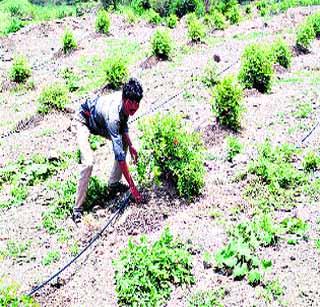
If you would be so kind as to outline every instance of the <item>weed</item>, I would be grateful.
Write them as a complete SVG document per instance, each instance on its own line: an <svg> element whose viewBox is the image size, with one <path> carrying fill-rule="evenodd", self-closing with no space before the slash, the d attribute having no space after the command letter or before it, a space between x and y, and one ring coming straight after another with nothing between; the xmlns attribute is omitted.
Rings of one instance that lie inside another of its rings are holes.
<svg viewBox="0 0 320 307"><path fill-rule="evenodd" d="M201 80L207 87L212 87L219 83L219 77L217 69L217 65L212 61L209 60L204 70Z"/></svg>
<svg viewBox="0 0 320 307"><path fill-rule="evenodd" d="M62 36L63 51L65 54L69 53L77 48L77 43L72 32L69 30L65 30L63 37Z"/></svg>
<svg viewBox="0 0 320 307"><path fill-rule="evenodd" d="M199 42L203 41L206 35L206 30L204 25L197 19L193 19L188 23L187 28L188 26L188 36L191 40L193 42Z"/></svg>
<svg viewBox="0 0 320 307"><path fill-rule="evenodd" d="M253 44L246 47L242 56L242 61L240 70L239 75L239 81L243 84L245 88L255 88L263 93L271 91L271 87L273 74L272 60L268 52L266 52L266 47L257 44Z"/></svg>
<svg viewBox="0 0 320 307"><path fill-rule="evenodd" d="M149 184L153 181L160 184L160 179L165 178L170 178L174 182L179 194L188 198L199 194L204 184L204 148L198 133L189 133L180 117L176 115L169 115L163 116L157 115L147 121L139 122L139 128L142 133L141 142L141 149L137 169L139 181L145 184Z"/></svg>
<svg viewBox="0 0 320 307"><path fill-rule="evenodd" d="M282 66L286 68L289 68L291 64L292 59L292 55L291 51L289 47L285 41L281 39L279 39L273 43L271 47L271 53L275 63L277 63Z"/></svg>
<svg viewBox="0 0 320 307"><path fill-rule="evenodd" d="M252 194L254 198L256 197L261 198L258 195L262 196L261 201L266 203L271 202L278 207L290 203L287 198L291 198L294 193L295 188L297 188L302 184L306 182L306 178L303 172L299 171L292 165L293 157L298 151L291 145L287 144L273 148L268 140L260 146L258 151L259 153L257 160L249 163L249 173L257 175L260 179L261 184L257 191L257 195Z"/></svg>
<svg viewBox="0 0 320 307"><path fill-rule="evenodd" d="M311 103L300 103L297 108L296 112L294 114L296 118L298 118L302 119L306 118L312 113L313 109Z"/></svg>
<svg viewBox="0 0 320 307"><path fill-rule="evenodd" d="M227 138L227 159L228 161L232 161L235 156L241 152L243 146L242 145L236 137L230 136L228 137Z"/></svg>
<svg viewBox="0 0 320 307"><path fill-rule="evenodd" d="M232 76L226 76L220 83L216 85L213 91L212 109L214 113L221 125L228 127L237 131L240 127L241 115L245 109L242 104L243 96L242 90L240 86Z"/></svg>
<svg viewBox="0 0 320 307"><path fill-rule="evenodd" d="M305 171L308 172L314 171L318 169L320 165L320 159L319 155L318 155L314 152L313 151L309 151L305 156L302 163Z"/></svg>
<svg viewBox="0 0 320 307"><path fill-rule="evenodd" d="M191 271L192 267L191 256L181 242L174 241L169 229L166 228L160 239L151 246L149 245L145 236L141 236L140 244L135 244L130 240L127 248L120 251L120 259L114 260L116 289L119 306L130 305L150 305L152 306L165 304L171 293L174 285L193 284L195 281Z"/></svg>
<svg viewBox="0 0 320 307"><path fill-rule="evenodd" d="M278 300L284 294L284 290L279 281L280 280L273 280L269 282L268 282L265 287L265 294L264 296L267 302L271 302L273 300Z"/></svg>
<svg viewBox="0 0 320 307"><path fill-rule="evenodd" d="M69 247L69 251L71 255L71 256L75 257L79 252L79 245L77 241L76 241L71 245Z"/></svg>
<svg viewBox="0 0 320 307"><path fill-rule="evenodd" d="M40 113L47 114L51 109L63 110L66 105L67 105L69 101L68 92L67 88L63 85L58 83L54 83L54 84L48 86L42 90L38 99L38 112Z"/></svg>
<svg viewBox="0 0 320 307"><path fill-rule="evenodd" d="M176 27L178 21L178 17L176 15L173 14L169 15L166 19L166 23L168 27L173 29L174 28Z"/></svg>
<svg viewBox="0 0 320 307"><path fill-rule="evenodd" d="M66 84L67 87L70 92L73 92L79 89L78 80L79 82L79 77L75 74L71 68L66 68L62 70L61 74L63 79L65 80Z"/></svg>
<svg viewBox="0 0 320 307"><path fill-rule="evenodd" d="M109 33L110 23L110 19L107 12L103 9L102 9L100 10L99 10L97 15L96 22L96 29L97 31L102 33L107 34Z"/></svg>
<svg viewBox="0 0 320 307"><path fill-rule="evenodd" d="M19 287L17 283L10 283L10 284L6 282L2 279L0 279L0 306L9 306L16 307L14 306L28 307L39 307L40 305L32 298L28 296L24 295L19 296L18 291Z"/></svg>
<svg viewBox="0 0 320 307"><path fill-rule="evenodd" d="M31 243L30 241L26 242L17 242L13 240L9 240L6 244L6 248L4 250L0 250L0 256L5 258L9 258L16 259L22 257L28 249L30 247Z"/></svg>
<svg viewBox="0 0 320 307"><path fill-rule="evenodd" d="M27 62L26 58L22 56L17 56L19 57L14 58L12 66L9 72L9 76L12 81L19 83L23 83L29 78L31 74L31 70Z"/></svg>
<svg viewBox="0 0 320 307"><path fill-rule="evenodd" d="M189 307L200 307L198 306L205 307L214 307L212 306L221 307L225 306L220 302L224 297L225 295L225 289L221 288L217 290L198 291L193 294L189 299L188 304Z"/></svg>
<svg viewBox="0 0 320 307"><path fill-rule="evenodd" d="M105 82L113 89L117 89L121 87L122 84L124 84L128 77L129 72L128 71L128 65L127 61L124 57L118 56L114 56L116 57L111 57L106 59L103 63L102 66L103 66L104 78Z"/></svg>
<svg viewBox="0 0 320 307"><path fill-rule="evenodd" d="M51 250L53 251L49 251L46 256L42 259L42 265L46 266L59 261L61 256L59 251L55 250Z"/></svg>
<svg viewBox="0 0 320 307"><path fill-rule="evenodd" d="M14 33L18 31L22 28L24 27L25 23L19 19L17 18L12 18L9 24L4 31L5 34L7 35L11 33Z"/></svg>
<svg viewBox="0 0 320 307"><path fill-rule="evenodd" d="M239 5L235 2L234 2L235 4L230 7L226 12L225 15L232 25L233 24L239 24L239 23L241 19L241 14ZM230 2L232 2L231 0Z"/></svg>
<svg viewBox="0 0 320 307"><path fill-rule="evenodd" d="M316 13L315 13L308 17L309 20L313 26L314 31L315 33L315 35L318 39L320 36L320 13L318 12Z"/></svg>
<svg viewBox="0 0 320 307"><path fill-rule="evenodd" d="M281 221L281 225L285 230L286 233L291 234L298 235L296 236L301 237L307 232L308 228L308 224L301 219L299 218L292 217L288 217Z"/></svg>
<svg viewBox="0 0 320 307"><path fill-rule="evenodd" d="M161 58L168 58L172 50L173 43L171 37L167 31L163 30L157 30L154 34L151 40L152 50L152 54L160 57Z"/></svg>

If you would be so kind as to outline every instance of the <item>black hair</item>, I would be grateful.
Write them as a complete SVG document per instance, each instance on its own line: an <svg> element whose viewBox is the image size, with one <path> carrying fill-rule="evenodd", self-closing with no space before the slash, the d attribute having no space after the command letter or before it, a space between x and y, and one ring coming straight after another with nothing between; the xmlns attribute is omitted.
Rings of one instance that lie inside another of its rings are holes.
<svg viewBox="0 0 320 307"><path fill-rule="evenodd" d="M130 78L128 82L124 84L122 92L122 95L123 99L129 99L135 101L139 103L141 100L143 96L143 91L141 83L135 78Z"/></svg>

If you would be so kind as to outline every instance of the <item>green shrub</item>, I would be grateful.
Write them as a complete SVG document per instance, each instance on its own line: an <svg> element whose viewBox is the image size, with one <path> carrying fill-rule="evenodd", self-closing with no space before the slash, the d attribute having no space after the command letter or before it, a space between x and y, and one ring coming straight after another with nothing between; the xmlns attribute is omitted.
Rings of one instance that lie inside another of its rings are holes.
<svg viewBox="0 0 320 307"><path fill-rule="evenodd" d="M158 13L161 17L165 17L169 15L170 0L150 0L150 5L152 9Z"/></svg>
<svg viewBox="0 0 320 307"><path fill-rule="evenodd" d="M24 9L21 4L22 3L12 3L8 8L9 14L10 12L11 17L23 17L26 13Z"/></svg>
<svg viewBox="0 0 320 307"><path fill-rule="evenodd" d="M243 96L242 89L240 86L232 76L228 76L223 79L214 89L213 94L213 100L212 105L214 114L221 125L228 127L237 131L240 127L241 116L244 109L242 104Z"/></svg>
<svg viewBox="0 0 320 307"><path fill-rule="evenodd" d="M162 20L160 15L155 10L151 9L150 8L147 12L146 17L148 21L149 22L153 24L160 24Z"/></svg>
<svg viewBox="0 0 320 307"><path fill-rule="evenodd" d="M308 18L310 18L310 22L312 23L316 38L320 38L320 12L317 13L313 14Z"/></svg>
<svg viewBox="0 0 320 307"><path fill-rule="evenodd" d="M9 76L12 81L20 83L25 82L31 75L31 69L27 62L26 58L22 56L17 56L19 57L14 58L12 66L9 72Z"/></svg>
<svg viewBox="0 0 320 307"><path fill-rule="evenodd" d="M315 39L316 35L312 24L310 21L306 21L299 26L296 33L296 46L303 51L305 51L306 52L310 47L313 40Z"/></svg>
<svg viewBox="0 0 320 307"><path fill-rule="evenodd" d="M98 13L97 15L96 22L96 30L99 32L107 34L109 33L110 23L110 19L107 12L105 10L101 9Z"/></svg>
<svg viewBox="0 0 320 307"><path fill-rule="evenodd" d="M207 87L212 87L219 83L219 77L217 69L217 65L213 61L209 60L204 70L201 80Z"/></svg>
<svg viewBox="0 0 320 307"><path fill-rule="evenodd" d="M103 63L104 78L106 83L113 89L117 89L119 88L125 83L128 78L129 73L128 70L128 64L126 60L122 57L118 56L114 57L111 57L106 59Z"/></svg>
<svg viewBox="0 0 320 307"><path fill-rule="evenodd" d="M171 52L173 43L169 33L165 30L158 29L154 34L151 40L152 50L152 54L158 56L162 58L168 58Z"/></svg>
<svg viewBox="0 0 320 307"><path fill-rule="evenodd" d="M198 42L203 41L206 35L206 30L204 25L197 19L193 19L188 23L187 28L188 26L188 37L194 42Z"/></svg>
<svg viewBox="0 0 320 307"><path fill-rule="evenodd" d="M269 92L271 89L273 73L272 60L270 56L269 52L266 52L266 47L257 44L253 44L246 47L242 56L242 61L240 70L239 75L239 81L243 84L245 88L255 88L262 93Z"/></svg>
<svg viewBox="0 0 320 307"><path fill-rule="evenodd" d="M75 90L79 89L78 80L79 82L79 77L75 74L71 68L64 68L66 69L62 70L61 74L66 83L66 85L69 91L72 92L77 91Z"/></svg>
<svg viewBox="0 0 320 307"><path fill-rule="evenodd" d="M175 28L177 24L178 20L178 17L176 15L172 14L171 15L167 17L166 22L167 26L170 28Z"/></svg>
<svg viewBox="0 0 320 307"><path fill-rule="evenodd" d="M286 68L289 68L291 64L292 59L292 55L291 51L289 47L285 41L281 39L279 39L272 44L271 49L272 56L274 60L274 62Z"/></svg>
<svg viewBox="0 0 320 307"><path fill-rule="evenodd" d="M170 7L170 12L175 14L176 15L180 18L189 13L195 12L199 1L195 0L175 0L171 2Z"/></svg>
<svg viewBox="0 0 320 307"><path fill-rule="evenodd" d="M149 184L153 182L159 183L161 178L169 178L173 180L179 194L188 198L199 194L204 185L204 148L199 134L195 133L188 133L180 116L174 115L169 115L163 116L157 115L149 120L138 124L139 128L142 133L141 142L141 150L139 154L139 159L137 167L139 181L145 184Z"/></svg>
<svg viewBox="0 0 320 307"><path fill-rule="evenodd" d="M15 283L9 283L11 284L6 283L3 279L0 279L0 306L9 306L16 307L14 306L29 307L39 307L40 305L32 298L28 296L24 295L19 296L18 294L19 286Z"/></svg>
<svg viewBox="0 0 320 307"><path fill-rule="evenodd" d="M314 171L318 169L320 165L320 158L315 152L311 151L307 153L303 160L303 167L306 172L309 172Z"/></svg>
<svg viewBox="0 0 320 307"><path fill-rule="evenodd" d="M14 33L18 31L22 28L24 27L25 23L19 19L14 17L15 18L12 18L9 24L5 30L6 31L4 31L6 35L11 34L9 33Z"/></svg>
<svg viewBox="0 0 320 307"><path fill-rule="evenodd" d="M77 43L72 32L68 30L67 29L64 33L62 40L63 46L63 51L65 54L68 53L77 48Z"/></svg>
<svg viewBox="0 0 320 307"><path fill-rule="evenodd" d="M237 4L229 8L225 14L225 15L232 25L233 24L239 24L239 23L241 19L241 14L240 9L238 4Z"/></svg>
<svg viewBox="0 0 320 307"><path fill-rule="evenodd" d="M214 10L209 13L211 14L207 14L204 19L205 24L210 28L216 29L219 30L223 30L225 29L227 25L226 23L226 19L222 13L217 10Z"/></svg>
<svg viewBox="0 0 320 307"><path fill-rule="evenodd" d="M43 89L38 99L38 112L41 113L47 114L51 109L63 110L66 105L67 105L69 101L68 92L67 88L64 85L57 83L50 85Z"/></svg>
<svg viewBox="0 0 320 307"><path fill-rule="evenodd" d="M228 161L232 161L235 156L241 152L243 146L242 145L236 137L230 136L228 137L227 138L227 159Z"/></svg>
<svg viewBox="0 0 320 307"><path fill-rule="evenodd" d="M127 248L121 250L119 259L112 261L115 268L115 279L117 296L119 306L160 306L165 305L170 296L174 286L189 285L196 282L191 272L192 266L192 260L191 256L183 244L174 240L168 229L165 229L159 240L152 245L148 244L146 236L142 236L140 240L140 244L135 244L130 240Z"/></svg>

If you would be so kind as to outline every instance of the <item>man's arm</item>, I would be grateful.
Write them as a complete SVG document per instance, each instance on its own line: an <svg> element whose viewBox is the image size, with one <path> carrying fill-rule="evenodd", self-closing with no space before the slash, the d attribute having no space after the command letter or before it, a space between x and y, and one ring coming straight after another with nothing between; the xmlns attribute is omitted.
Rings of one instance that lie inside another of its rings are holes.
<svg viewBox="0 0 320 307"><path fill-rule="evenodd" d="M128 132L124 132L123 137L124 138L124 142L128 145L130 154L135 164L137 163L138 159L138 154L136 150L133 146Z"/></svg>

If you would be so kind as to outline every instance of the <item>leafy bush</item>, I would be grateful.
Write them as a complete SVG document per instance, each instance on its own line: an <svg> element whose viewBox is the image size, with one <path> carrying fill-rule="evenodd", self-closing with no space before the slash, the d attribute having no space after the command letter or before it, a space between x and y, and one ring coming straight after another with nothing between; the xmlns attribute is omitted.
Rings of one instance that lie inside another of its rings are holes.
<svg viewBox="0 0 320 307"><path fill-rule="evenodd" d="M12 306L12 307L16 306L27 307L39 307L40 305L32 298L25 295L18 296L17 291L18 293L18 288L19 288L17 284L13 283L8 284L2 279L0 279L0 306Z"/></svg>
<svg viewBox="0 0 320 307"><path fill-rule="evenodd" d="M320 165L320 158L315 152L311 151L307 153L303 160L303 167L306 172L314 171L318 169Z"/></svg>
<svg viewBox="0 0 320 307"><path fill-rule="evenodd" d="M296 46L301 50L305 52L308 50L311 45L312 41L315 39L316 35L314 30L313 25L310 21L306 21L300 25L299 26L296 33Z"/></svg>
<svg viewBox="0 0 320 307"><path fill-rule="evenodd" d="M172 48L172 40L168 32L164 30L158 29L154 34L151 40L152 50L152 54L153 54L162 58L168 58L171 52Z"/></svg>
<svg viewBox="0 0 320 307"><path fill-rule="evenodd" d="M243 95L242 90L240 86L232 76L227 76L229 77L224 78L220 83L215 86L213 93L213 99L212 103L213 111L218 120L220 124L235 130L238 130L240 127L241 115L244 109L242 103Z"/></svg>
<svg viewBox="0 0 320 307"><path fill-rule="evenodd" d="M170 28L175 28L177 24L178 20L178 17L176 15L172 14L171 15L167 17L166 22L167 26Z"/></svg>
<svg viewBox="0 0 320 307"><path fill-rule="evenodd" d="M165 304L169 298L174 285L193 284L195 281L191 271L192 267L191 256L181 242L173 241L173 237L167 228L158 240L150 247L145 236L141 236L140 244L135 244L130 240L127 248L120 251L120 259L114 260L116 289L119 306L159 306Z"/></svg>
<svg viewBox="0 0 320 307"><path fill-rule="evenodd" d="M14 58L12 66L9 73L9 76L12 81L20 83L24 82L30 77L31 73L31 69L28 64L26 58L22 56L17 56L19 57Z"/></svg>
<svg viewBox="0 0 320 307"><path fill-rule="evenodd" d="M180 18L189 13L195 12L196 9L199 1L195 0L175 0L171 2L170 7L170 12L175 14L176 15Z"/></svg>
<svg viewBox="0 0 320 307"><path fill-rule="evenodd" d="M150 5L152 9L158 13L161 17L165 17L169 15L170 0L150 0Z"/></svg>
<svg viewBox="0 0 320 307"><path fill-rule="evenodd" d="M63 46L63 51L65 54L68 53L77 48L77 43L72 32L68 30L67 29L64 33L62 40Z"/></svg>
<svg viewBox="0 0 320 307"><path fill-rule="evenodd" d="M160 178L171 178L175 184L179 194L188 198L199 194L204 185L204 148L198 133L188 133L180 116L174 115L169 115L163 116L157 115L149 120L138 124L139 128L142 133L141 142L141 149L137 168L139 181L146 184L150 183L154 181L159 182Z"/></svg>
<svg viewBox="0 0 320 307"><path fill-rule="evenodd" d="M96 22L96 30L99 32L107 34L109 33L110 23L110 19L107 12L103 9L100 9L97 15Z"/></svg>
<svg viewBox="0 0 320 307"><path fill-rule="evenodd" d="M147 20L149 20L147 21L153 24L157 24L156 25L161 23L162 20L160 14L153 10L154 9L149 9L145 15Z"/></svg>
<svg viewBox="0 0 320 307"><path fill-rule="evenodd" d="M75 90L79 89L78 80L79 82L79 77L75 74L71 68L66 68L61 72L62 76L66 83L66 85L69 91L72 92L77 91Z"/></svg>
<svg viewBox="0 0 320 307"><path fill-rule="evenodd" d="M208 61L208 62L204 70L201 80L207 87L212 87L219 83L219 77L217 69L217 65L212 61Z"/></svg>
<svg viewBox="0 0 320 307"><path fill-rule="evenodd" d="M226 11L225 15L232 25L233 24L239 24L240 20L241 20L241 16L240 9L238 4L232 6Z"/></svg>
<svg viewBox="0 0 320 307"><path fill-rule="evenodd" d="M228 161L232 161L235 156L240 153L242 149L242 145L236 137L229 136L231 137L227 137L227 159Z"/></svg>
<svg viewBox="0 0 320 307"><path fill-rule="evenodd" d="M128 64L126 60L122 57L118 56L114 57L111 57L106 59L103 63L104 78L106 83L113 89L118 89L121 85L125 83L128 78L129 73L128 70Z"/></svg>
<svg viewBox="0 0 320 307"><path fill-rule="evenodd" d="M38 112L41 113L47 114L51 109L63 110L68 103L69 101L68 92L67 88L63 85L58 83L53 83L55 84L50 85L43 89L38 99Z"/></svg>
<svg viewBox="0 0 320 307"><path fill-rule="evenodd" d="M309 19L310 21L313 26L314 32L315 32L315 36L318 38L320 38L320 12L318 12L313 14L309 17Z"/></svg>
<svg viewBox="0 0 320 307"><path fill-rule="evenodd" d="M255 44L253 44L246 47L242 56L242 61L240 70L239 75L239 81L243 84L245 88L255 88L262 93L269 92L271 88L273 74L272 59L264 46Z"/></svg>
<svg viewBox="0 0 320 307"><path fill-rule="evenodd" d="M292 59L292 55L291 51L289 47L285 41L281 39L279 39L272 44L271 48L272 56L274 60L274 62L286 68L289 68L291 64Z"/></svg>
<svg viewBox="0 0 320 307"><path fill-rule="evenodd" d="M206 34L206 30L204 25L197 19L193 19L188 23L187 28L188 26L188 37L194 42L199 42L203 40L205 38Z"/></svg>
<svg viewBox="0 0 320 307"><path fill-rule="evenodd" d="M226 23L226 19L222 13L217 10L213 10L203 18L206 25L210 28L216 29L219 30L223 30L225 29L227 25Z"/></svg>

